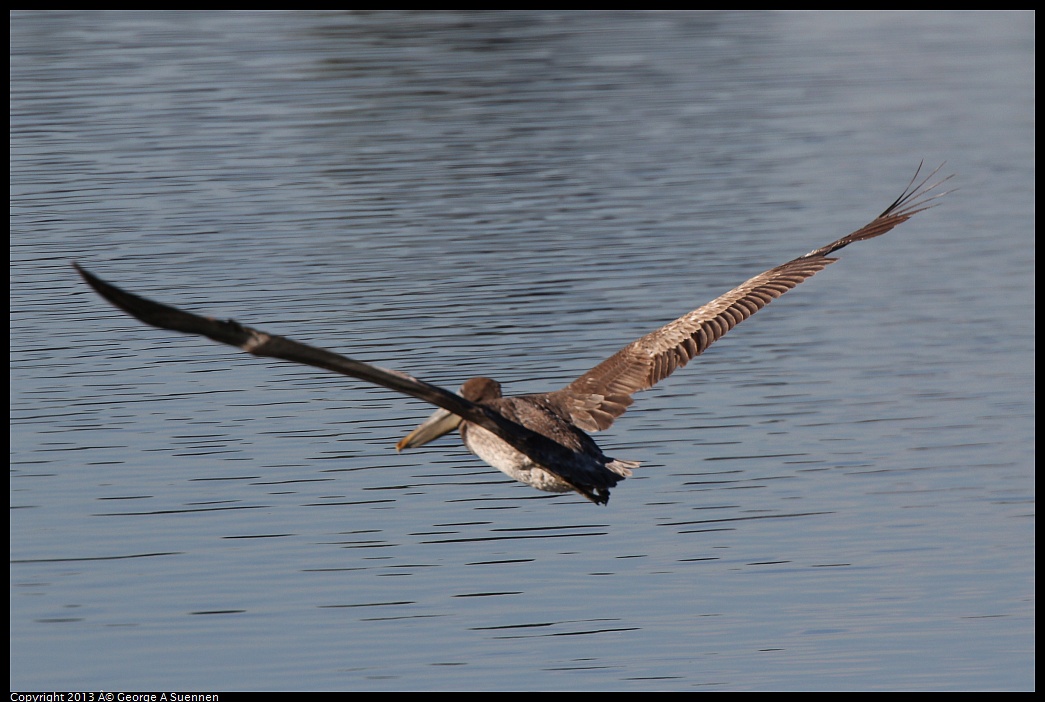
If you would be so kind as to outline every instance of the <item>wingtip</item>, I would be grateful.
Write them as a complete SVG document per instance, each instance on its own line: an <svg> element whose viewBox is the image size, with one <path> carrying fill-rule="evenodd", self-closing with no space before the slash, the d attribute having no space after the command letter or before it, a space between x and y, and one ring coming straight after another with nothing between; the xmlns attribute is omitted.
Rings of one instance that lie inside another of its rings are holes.
<svg viewBox="0 0 1045 702"><path fill-rule="evenodd" d="M96 276L82 266L76 261L72 261L71 265L74 269L84 281L93 286L93 281L99 280Z"/></svg>
<svg viewBox="0 0 1045 702"><path fill-rule="evenodd" d="M96 288L94 281L98 278L84 268L76 261L72 261L71 265L83 281L87 283L91 288Z"/></svg>
<svg viewBox="0 0 1045 702"><path fill-rule="evenodd" d="M936 201L956 190L955 188L941 192L932 192L955 177L954 173L938 179L932 182L948 162L943 162L919 180L924 167L924 159L919 164L909 183L903 192L880 216L897 215L909 217L936 206Z"/></svg>

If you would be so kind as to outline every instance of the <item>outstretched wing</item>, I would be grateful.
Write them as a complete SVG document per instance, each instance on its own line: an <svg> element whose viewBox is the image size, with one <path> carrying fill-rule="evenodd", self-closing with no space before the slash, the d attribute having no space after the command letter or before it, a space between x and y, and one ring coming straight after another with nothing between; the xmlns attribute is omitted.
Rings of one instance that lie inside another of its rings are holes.
<svg viewBox="0 0 1045 702"><path fill-rule="evenodd" d="M94 290L111 303L144 323L160 328L207 337L217 342L237 347L256 356L270 357L313 366L356 378L415 397L445 409L493 433L569 483L571 477L558 473L557 466L576 465L583 456L523 426L509 420L491 409L474 403L458 395L405 374L364 363L336 353L250 328L231 320L221 320L200 316L132 294L101 279L74 263L75 269Z"/></svg>
<svg viewBox="0 0 1045 702"><path fill-rule="evenodd" d="M549 394L553 401L567 412L578 427L592 432L608 428L630 405L634 393L651 387L700 354L734 327L785 293L837 260L828 255L852 243L878 237L920 212L933 206L931 202L948 193L929 194L951 176L929 184L939 167L918 183L921 164L904 192L880 215L867 225L849 235L754 277L718 298L628 345L562 389Z"/></svg>

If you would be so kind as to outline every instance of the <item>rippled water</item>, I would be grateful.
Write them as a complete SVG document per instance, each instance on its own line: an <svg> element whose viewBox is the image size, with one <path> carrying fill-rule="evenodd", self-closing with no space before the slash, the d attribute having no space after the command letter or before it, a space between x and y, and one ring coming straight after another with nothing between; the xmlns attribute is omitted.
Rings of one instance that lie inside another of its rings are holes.
<svg viewBox="0 0 1045 702"><path fill-rule="evenodd" d="M11 689L1031 689L1034 685L1034 35L1032 14L522 13L111 14L15 13L11 18ZM842 261L777 302L636 403L598 442L612 455L644 462L604 508L514 483L468 454L454 438L398 456L393 444L430 411L422 403L313 369L254 359L204 341L147 328L107 306L74 277L72 259L137 292L331 348L452 387L477 373L499 378L512 393L558 388L628 342L759 272L865 224L899 193L921 158L957 173L958 191L882 240L843 251Z"/></svg>

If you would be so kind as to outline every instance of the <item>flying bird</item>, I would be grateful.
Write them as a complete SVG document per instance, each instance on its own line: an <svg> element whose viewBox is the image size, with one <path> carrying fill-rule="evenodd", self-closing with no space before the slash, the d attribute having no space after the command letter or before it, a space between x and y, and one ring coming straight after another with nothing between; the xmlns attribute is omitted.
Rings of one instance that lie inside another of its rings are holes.
<svg viewBox="0 0 1045 702"><path fill-rule="evenodd" d="M837 260L829 256L849 244L879 237L928 207L948 192L932 193L951 176L930 183L940 168L919 181L921 166L901 195L873 221L849 235L755 276L710 302L625 346L562 389L546 393L505 397L498 381L483 377L468 379L456 394L401 372L381 368L320 348L244 326L235 321L200 316L132 294L73 264L88 285L112 304L148 325L184 333L201 335L252 354L314 366L385 387L423 400L439 408L431 417L399 442L396 450L419 447L457 428L467 449L514 479L543 491L559 493L574 491L596 504L607 504L611 488L630 475L640 463L606 456L588 433L607 429L632 403L632 394L650 388L686 364L733 328L774 300Z"/></svg>

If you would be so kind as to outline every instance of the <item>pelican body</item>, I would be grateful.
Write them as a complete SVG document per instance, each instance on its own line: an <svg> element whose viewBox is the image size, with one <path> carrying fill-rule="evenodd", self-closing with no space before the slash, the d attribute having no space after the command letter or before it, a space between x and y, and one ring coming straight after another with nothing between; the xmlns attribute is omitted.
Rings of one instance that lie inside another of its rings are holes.
<svg viewBox="0 0 1045 702"><path fill-rule="evenodd" d="M90 287L115 306L147 324L165 329L204 336L255 355L302 363L373 383L423 400L439 407L435 414L398 443L397 450L421 446L457 428L466 447L484 461L518 481L544 491L560 493L574 491L597 504L607 504L611 488L630 475L640 463L607 457L587 433L605 429L629 407L634 393L649 388L689 362L728 331L777 298L837 260L829 255L852 243L878 237L927 208L946 193L931 193L950 177L929 184L939 167L919 182L920 167L906 189L880 216L851 234L754 277L703 306L634 341L560 390L547 393L505 397L498 382L484 377L468 379L456 394L403 373L367 364L333 352L253 329L237 322L200 316L132 294L103 280L74 263L76 269Z"/></svg>
<svg viewBox="0 0 1045 702"><path fill-rule="evenodd" d="M639 466L638 462L615 459L605 456L591 437L575 425L552 395L542 394L502 397L500 383L489 378L477 377L466 381L458 393L466 399L490 408L506 419L530 429L579 455L589 458L597 467L583 481L575 477L571 479L546 469L531 457L503 440L495 433L467 421L445 409L440 409L397 444L397 450L421 446L458 428L463 442L469 450L487 463L518 481L544 491L562 493L576 490L595 503L604 503L608 500L609 490L619 480L631 475L631 469Z"/></svg>

